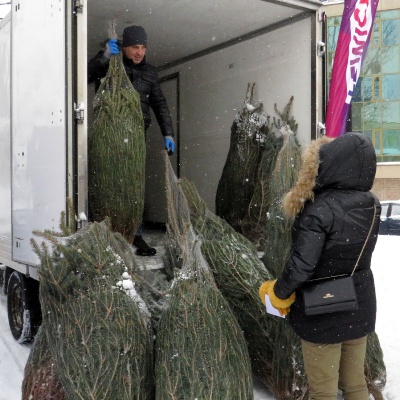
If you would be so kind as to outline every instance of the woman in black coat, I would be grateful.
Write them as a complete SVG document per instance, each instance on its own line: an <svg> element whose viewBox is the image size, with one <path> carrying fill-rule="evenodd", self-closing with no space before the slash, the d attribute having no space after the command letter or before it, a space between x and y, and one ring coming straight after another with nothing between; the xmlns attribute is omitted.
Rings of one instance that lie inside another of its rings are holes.
<svg viewBox="0 0 400 400"><path fill-rule="evenodd" d="M380 216L380 203L371 191L376 171L376 161L375 150L371 142L366 136L356 133L348 133L333 140L325 137L312 142L305 154L297 185L285 196L284 203L285 214L294 218L292 230L292 250L281 275L276 281L267 281L260 288L260 295L263 301L265 294L269 294L272 305L288 316L290 324L301 339L305 370L310 386L310 399L336 399L338 386L342 391L345 400L368 400L369 396L364 374L364 365L367 335L375 330L376 310L376 300L373 274L370 268L372 254L377 240ZM353 276L358 303L358 310L310 316L305 316L304 303L299 289L311 279L343 274L351 274L361 252L361 258ZM371 232L366 243L370 228Z"/></svg>

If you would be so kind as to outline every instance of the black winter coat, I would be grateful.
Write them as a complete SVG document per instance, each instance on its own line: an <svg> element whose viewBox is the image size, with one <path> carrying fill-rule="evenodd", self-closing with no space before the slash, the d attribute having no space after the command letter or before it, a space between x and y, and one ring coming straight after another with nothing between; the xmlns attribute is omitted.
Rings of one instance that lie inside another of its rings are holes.
<svg viewBox="0 0 400 400"><path fill-rule="evenodd" d="M337 343L362 337L374 331L376 316L376 300L373 274L370 268L372 254L377 240L380 218L380 203L374 194L370 192L376 172L376 161L375 150L370 140L362 134L348 133L332 141L315 147L304 157L303 172L315 163L316 177L308 173L300 173L299 184L285 197L285 208L291 214L296 215L292 230L292 249L290 257L274 288L277 297L284 299L296 291L296 299L289 314L289 321L295 331L302 339L315 343ZM355 311L334 313L307 317L304 312L304 304L299 289L304 283L311 279L341 274L351 274L368 234L374 214L374 206L376 206L376 216L371 234L354 275L354 279L359 308ZM313 199L304 192L304 188L309 182Z"/></svg>
<svg viewBox="0 0 400 400"><path fill-rule="evenodd" d="M139 64L135 64L123 55L123 61L127 74L135 89L140 93L142 114L144 118L145 130L150 126L151 120L150 107L151 107L159 125L163 136L174 136L172 122L170 114L166 100L162 92L158 79L157 68L146 62L146 58ZM97 55L88 62L88 84L95 82L96 92L100 84L101 78L105 77L108 71L109 61L103 57L104 52L100 51Z"/></svg>

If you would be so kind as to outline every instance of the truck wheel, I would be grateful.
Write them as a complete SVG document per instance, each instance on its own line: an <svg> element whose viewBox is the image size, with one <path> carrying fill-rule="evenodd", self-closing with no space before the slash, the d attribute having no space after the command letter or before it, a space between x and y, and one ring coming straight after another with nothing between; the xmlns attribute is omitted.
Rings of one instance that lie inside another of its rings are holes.
<svg viewBox="0 0 400 400"><path fill-rule="evenodd" d="M7 305L9 324L12 335L20 343L31 342L40 324L41 317L39 300L38 295L38 283L32 279L27 278L22 274L16 271L11 273L8 283L7 292Z"/></svg>

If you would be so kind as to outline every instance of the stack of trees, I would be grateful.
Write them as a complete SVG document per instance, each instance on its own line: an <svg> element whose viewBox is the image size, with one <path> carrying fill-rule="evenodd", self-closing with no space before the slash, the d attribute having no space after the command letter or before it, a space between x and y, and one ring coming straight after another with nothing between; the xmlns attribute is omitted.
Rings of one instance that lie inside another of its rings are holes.
<svg viewBox="0 0 400 400"><path fill-rule="evenodd" d="M40 259L40 298L43 311L43 322L27 364L23 386L23 400L68 399L136 399L140 400L191 399L253 399L252 373L258 376L278 399L304 399L308 390L302 360L299 340L285 320L267 314L259 298L258 289L261 283L280 274L289 253L291 222L282 213L282 197L295 183L301 159L299 146L295 135L296 123L289 115L293 97L282 113L275 109L280 118L272 121L251 104L254 86L249 85L244 108L232 127L231 148L217 194L218 216L209 211L193 185L185 179L178 180L165 153L168 214L168 236L167 249L170 281L160 272L139 271L129 242L141 218L142 184L138 165L132 171L127 155L125 173L138 172L138 182L115 173L116 169L104 180L98 177L90 196L103 196L104 205L91 203L102 223L95 222L78 232L62 223L62 235L51 232L36 233L47 241L32 244ZM368 340L366 371L370 389L378 399L379 390L377 382L385 383L385 369L377 335L371 335ZM110 81L109 106L104 106L99 121L100 132L112 118L105 118L108 107L128 113L128 109L120 106L111 93L115 89ZM129 189L120 186L123 179L138 190L118 200L126 203L120 208L114 199ZM96 158L103 150L94 148L93 171L100 171L100 162L106 153ZM110 146L103 129L102 146ZM257 251L261 248L265 252L261 261ZM234 187L239 196L228 196ZM119 181L107 187L108 179ZM134 141L142 142L140 132ZM101 185L107 193L97 191Z"/></svg>

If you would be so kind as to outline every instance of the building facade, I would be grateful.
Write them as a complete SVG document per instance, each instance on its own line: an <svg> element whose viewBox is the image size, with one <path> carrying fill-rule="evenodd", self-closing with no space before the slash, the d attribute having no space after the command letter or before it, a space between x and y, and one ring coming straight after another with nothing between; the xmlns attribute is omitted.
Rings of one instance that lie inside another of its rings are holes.
<svg viewBox="0 0 400 400"><path fill-rule="evenodd" d="M393 200L400 199L400 2L396 0L380 0L368 49L352 100L351 107L348 118L347 131L355 131L362 132L370 138L375 146L378 164L377 174L373 190L380 200ZM331 76L333 62L343 9L343 2L334 1L327 1L323 8L325 18L326 54L325 73L327 90L329 90L329 81Z"/></svg>

